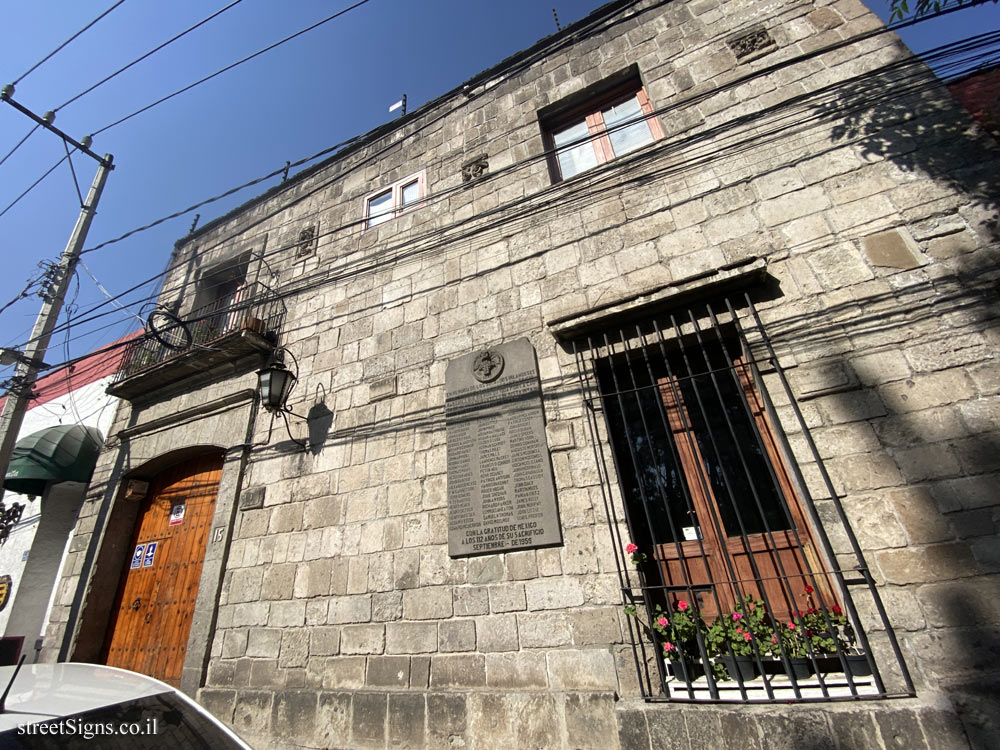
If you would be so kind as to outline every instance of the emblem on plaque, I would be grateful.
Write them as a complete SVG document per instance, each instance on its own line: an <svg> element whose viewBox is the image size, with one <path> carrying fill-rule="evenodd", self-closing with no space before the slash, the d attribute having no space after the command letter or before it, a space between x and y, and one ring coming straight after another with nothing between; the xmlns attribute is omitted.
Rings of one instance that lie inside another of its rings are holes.
<svg viewBox="0 0 1000 750"><path fill-rule="evenodd" d="M12 577L9 575L0 576L0 612L4 609L8 603L12 586Z"/></svg>
<svg viewBox="0 0 1000 750"><path fill-rule="evenodd" d="M472 368L474 377L480 382L485 383L491 382L497 379L503 370L504 364L504 360L501 354L495 350L488 349L481 352L475 357Z"/></svg>

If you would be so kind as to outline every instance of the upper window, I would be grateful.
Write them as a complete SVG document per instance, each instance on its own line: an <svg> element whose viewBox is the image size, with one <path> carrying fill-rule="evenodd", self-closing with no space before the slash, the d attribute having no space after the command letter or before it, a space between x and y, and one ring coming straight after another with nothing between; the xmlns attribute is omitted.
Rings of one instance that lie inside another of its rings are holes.
<svg viewBox="0 0 1000 750"><path fill-rule="evenodd" d="M552 166L554 180L563 180L628 153L662 137L663 133L645 90L634 77L599 96L594 96L554 116L544 117L542 122L548 142L547 147L555 150Z"/></svg>
<svg viewBox="0 0 1000 750"><path fill-rule="evenodd" d="M425 197L425 172L421 171L396 182L391 185L367 196L364 201L364 207L366 222L365 227L370 228L385 222L412 208Z"/></svg>

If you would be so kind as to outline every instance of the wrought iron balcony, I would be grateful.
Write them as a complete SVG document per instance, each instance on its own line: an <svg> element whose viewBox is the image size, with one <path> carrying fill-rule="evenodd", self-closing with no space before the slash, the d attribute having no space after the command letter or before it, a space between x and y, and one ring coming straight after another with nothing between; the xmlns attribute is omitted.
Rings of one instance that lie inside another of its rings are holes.
<svg viewBox="0 0 1000 750"><path fill-rule="evenodd" d="M244 285L235 293L198 308L171 324L161 325L126 346L118 372L107 393L129 400L148 395L166 386L196 375L211 377L213 371L224 364L228 373L241 362L252 368L260 354L274 349L285 314L284 304L272 291L260 283Z"/></svg>

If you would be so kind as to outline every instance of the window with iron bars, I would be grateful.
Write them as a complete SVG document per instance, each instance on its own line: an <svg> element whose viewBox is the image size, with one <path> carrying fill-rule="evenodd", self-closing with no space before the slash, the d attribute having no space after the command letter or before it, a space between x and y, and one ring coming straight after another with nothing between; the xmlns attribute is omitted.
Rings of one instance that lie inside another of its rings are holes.
<svg viewBox="0 0 1000 750"><path fill-rule="evenodd" d="M660 700L760 701L851 700L913 694L913 686L883 606L860 549L749 295L735 302L723 299L589 334L572 342L584 391L617 560L632 647L644 698ZM837 519L839 548L835 550L788 444L762 373L780 390L780 399L825 486L825 516ZM860 602L874 637L865 632L855 598Z"/></svg>

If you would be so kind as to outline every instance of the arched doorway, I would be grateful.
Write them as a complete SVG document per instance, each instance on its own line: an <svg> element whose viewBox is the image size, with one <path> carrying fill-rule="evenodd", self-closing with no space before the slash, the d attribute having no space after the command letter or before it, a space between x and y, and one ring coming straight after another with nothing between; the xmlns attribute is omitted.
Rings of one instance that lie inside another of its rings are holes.
<svg viewBox="0 0 1000 750"><path fill-rule="evenodd" d="M223 465L222 454L215 452L181 462L162 471L152 479L138 512L107 630L102 657L103 663L143 673L179 687L199 583Z"/></svg>

